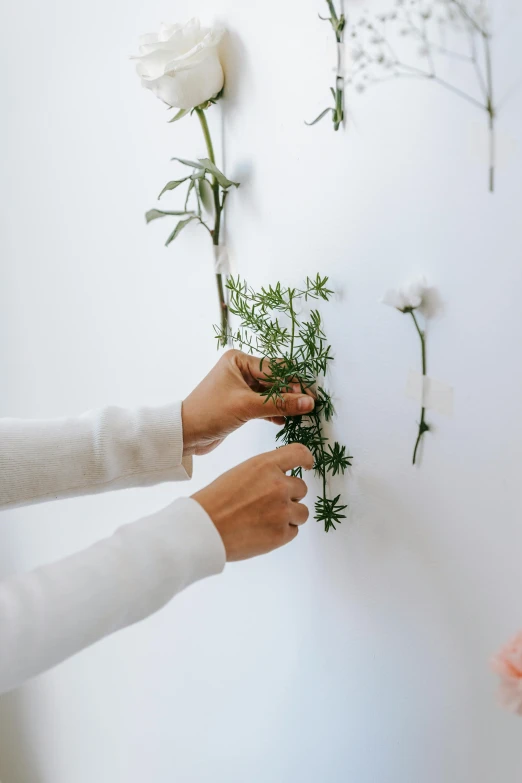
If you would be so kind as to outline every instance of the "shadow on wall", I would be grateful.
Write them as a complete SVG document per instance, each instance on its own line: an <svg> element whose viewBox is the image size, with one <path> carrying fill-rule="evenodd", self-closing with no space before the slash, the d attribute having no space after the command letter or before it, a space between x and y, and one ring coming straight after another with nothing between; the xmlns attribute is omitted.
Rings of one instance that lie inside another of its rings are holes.
<svg viewBox="0 0 522 783"><path fill-rule="evenodd" d="M44 783L44 779L38 770L38 761L36 757L36 753L31 746L30 710L29 699L26 689L21 688L0 697L0 783ZM12 564L10 560L7 546L1 545L0 550L3 556L0 560L0 579L12 572Z"/></svg>
<svg viewBox="0 0 522 783"><path fill-rule="evenodd" d="M226 125L234 120L235 110L244 102L242 94L243 85L251 83L256 77L250 65L250 56L240 36L228 27L226 46L222 50L221 55L226 77L226 82L221 117L221 137L224 141L222 152L224 169L227 170L226 149L226 139L225 135ZM247 186L252 175L252 160L242 160L234 167L234 175L241 184L241 196L243 200L249 197L249 190Z"/></svg>
<svg viewBox="0 0 522 783"><path fill-rule="evenodd" d="M373 769L370 757L372 743L381 742L381 757L393 764L396 743L402 743L405 729L420 742L424 741L422 725L436 727L435 736L426 741L426 752L439 759L437 768L441 781L458 760L458 769L469 767L470 779L481 777L481 765L488 763L488 733L492 715L484 709L490 697L487 670L476 654L480 647L480 629L475 632L469 620L471 607L458 591L461 574L447 558L444 544L424 522L423 510L400 496L391 483L384 482L370 464L356 468L342 489L350 504L350 513L340 529L314 550L313 583L324 586L310 610L313 626L308 631L316 646L315 659L328 660L333 648L347 662L342 681L335 679L335 667L322 673L319 690L314 683L309 695L299 696L302 714L314 714L322 699L330 700L333 710L345 715L345 720L361 751L340 750L343 768L364 762ZM416 726L406 712L405 724L400 728L401 703L419 711L419 722ZM362 730L349 704L351 700L358 703L367 722ZM465 721L458 748L455 748L454 733L460 721ZM413 758L404 762L412 774L417 768ZM425 682L425 669L432 673L432 682ZM321 631L335 628L335 638ZM390 726L385 739L382 735L383 725ZM421 698L431 707L427 712ZM439 681L445 685L437 692Z"/></svg>
<svg viewBox="0 0 522 783"><path fill-rule="evenodd" d="M346 520L337 533L337 540L328 542L332 545L323 549L322 577L329 586L329 592L344 601L356 586L374 587L377 597L386 592L387 580L391 578L409 596L414 585L407 584L408 580L422 577L422 587L433 600L442 614L452 626L456 639L460 638L462 630L462 616L466 614L467 607L461 605L451 586L460 577L449 569L445 559L445 551L431 529L424 524L423 507L415 508L413 488L407 504L390 483L383 481L377 469L364 462L354 465L349 475L337 482L335 492L341 491L349 506Z"/></svg>
<svg viewBox="0 0 522 783"><path fill-rule="evenodd" d="M44 779L38 771L38 763L31 747L31 738L29 724L29 706L27 706L23 688L0 697L0 783L44 783Z"/></svg>

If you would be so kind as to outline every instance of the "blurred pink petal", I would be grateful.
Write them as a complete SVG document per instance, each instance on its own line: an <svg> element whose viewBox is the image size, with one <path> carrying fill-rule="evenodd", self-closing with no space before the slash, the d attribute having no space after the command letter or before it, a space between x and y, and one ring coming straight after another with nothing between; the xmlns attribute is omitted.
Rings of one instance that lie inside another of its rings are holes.
<svg viewBox="0 0 522 783"><path fill-rule="evenodd" d="M522 631L504 647L500 651L492 660L491 664L494 671L499 675L500 679L499 697L501 705L507 709L522 716Z"/></svg>

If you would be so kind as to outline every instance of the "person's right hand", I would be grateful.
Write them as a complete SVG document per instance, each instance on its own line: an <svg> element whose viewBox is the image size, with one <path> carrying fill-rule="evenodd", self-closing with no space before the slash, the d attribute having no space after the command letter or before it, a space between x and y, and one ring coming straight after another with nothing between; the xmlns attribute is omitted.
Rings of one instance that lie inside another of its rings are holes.
<svg viewBox="0 0 522 783"><path fill-rule="evenodd" d="M307 493L307 486L302 479L286 475L287 471L300 466L308 470L312 469L314 461L311 453L304 445L295 443L250 459L222 475L214 482L192 496L210 516L222 538L228 561L242 560L266 553L293 540L298 535L298 526L306 522L309 514L307 507L300 502Z"/></svg>

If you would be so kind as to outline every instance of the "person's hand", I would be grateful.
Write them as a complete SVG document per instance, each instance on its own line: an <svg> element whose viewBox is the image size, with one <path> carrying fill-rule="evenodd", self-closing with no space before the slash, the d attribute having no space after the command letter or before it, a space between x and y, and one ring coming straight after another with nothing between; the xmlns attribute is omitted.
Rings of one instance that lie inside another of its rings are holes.
<svg viewBox="0 0 522 783"><path fill-rule="evenodd" d="M281 399L268 401L258 393L267 387L265 371L260 369L260 359L235 350L229 350L220 359L212 370L184 401L182 407L184 456L206 454L218 446L227 436L251 419L262 418L267 419L279 425L284 424L284 417L309 413L314 407L314 397L301 392L298 383L293 387L293 391L283 395Z"/></svg>
<svg viewBox="0 0 522 783"><path fill-rule="evenodd" d="M311 453L303 444L292 444L250 459L222 475L217 480L192 496L210 516L222 538L228 561L241 560L267 553L293 540L298 535L298 526L306 522L309 515L307 507L300 502L307 493L307 486L302 479L285 475L287 471L300 466L308 470L312 469L314 461Z"/></svg>

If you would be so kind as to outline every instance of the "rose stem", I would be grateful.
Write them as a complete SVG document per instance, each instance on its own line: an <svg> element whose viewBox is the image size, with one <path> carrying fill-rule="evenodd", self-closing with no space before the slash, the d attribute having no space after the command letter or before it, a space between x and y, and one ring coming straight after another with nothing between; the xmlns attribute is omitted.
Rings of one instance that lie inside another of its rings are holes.
<svg viewBox="0 0 522 783"><path fill-rule="evenodd" d="M214 175L212 178L212 187L215 211L215 222L213 231L211 232L213 244L216 248L219 244L221 223L221 217L223 206L220 201L219 184ZM228 328L228 308L225 299L222 274L216 271L216 279L221 315L222 341L222 345L226 346L227 342ZM196 112L199 118L204 136L209 158L214 165L216 164L215 155L211 137L206 117L203 109L197 107Z"/></svg>
<svg viewBox="0 0 522 783"><path fill-rule="evenodd" d="M421 341L422 361L422 370L423 380L427 373L427 367L426 348L425 335L420 328L413 310L410 311L410 312ZM416 464L417 453L420 442L423 435L429 428L425 421L425 407L421 407L421 419L420 419L418 436L415 445L413 456L413 465ZM422 390L423 400L424 398L424 384Z"/></svg>

